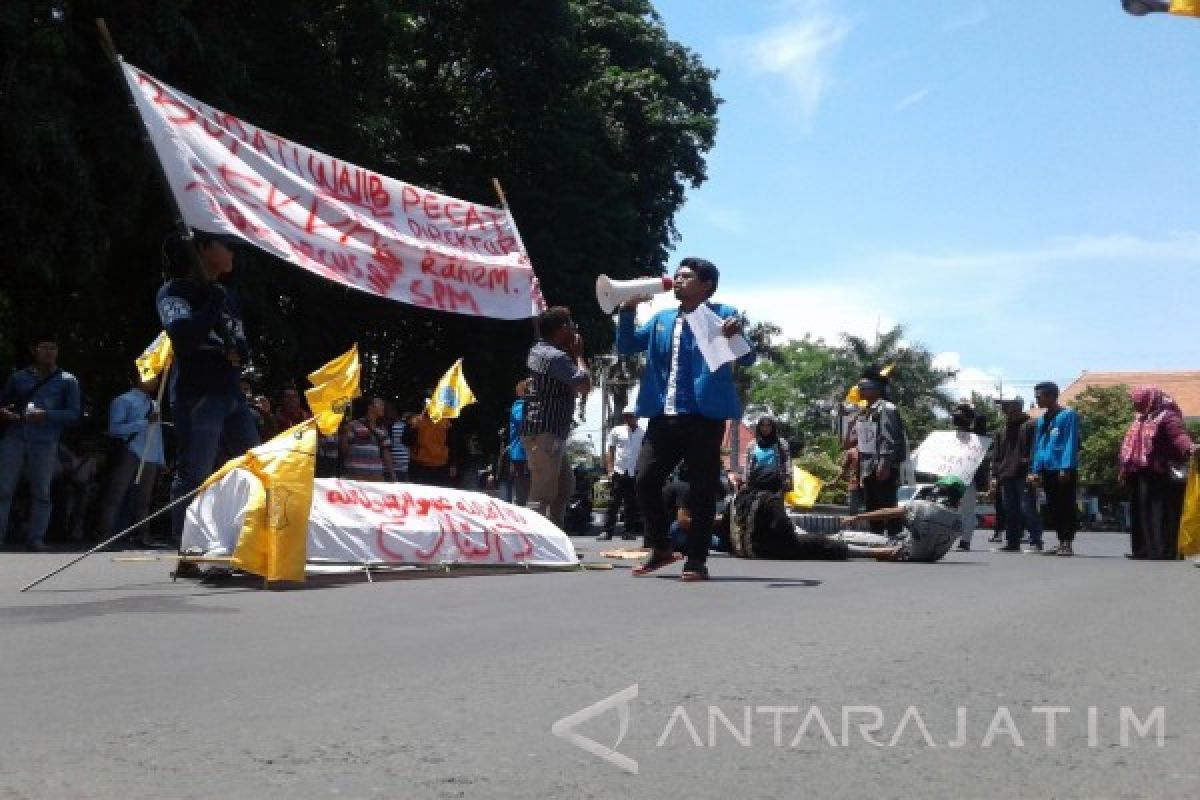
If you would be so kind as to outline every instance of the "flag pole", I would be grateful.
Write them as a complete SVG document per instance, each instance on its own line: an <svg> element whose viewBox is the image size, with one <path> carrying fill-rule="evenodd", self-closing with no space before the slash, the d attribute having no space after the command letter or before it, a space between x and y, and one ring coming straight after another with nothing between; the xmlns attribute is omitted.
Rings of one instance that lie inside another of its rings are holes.
<svg viewBox="0 0 1200 800"><path fill-rule="evenodd" d="M203 485L189 493L171 502L152 514L135 523L119 533L100 543L74 559L18 590L23 593L47 580L120 539L181 503L189 500L207 487Z"/></svg>
<svg viewBox="0 0 1200 800"><path fill-rule="evenodd" d="M502 186L497 178L493 177L491 181L498 198L511 226L520 252L529 266L532 274L531 291L537 293L535 297L541 299L541 305L544 310L545 302L541 292L540 283L537 278L533 265L516 223ZM534 318L534 325L535 339L537 335L536 320Z"/></svg>
<svg viewBox="0 0 1200 800"><path fill-rule="evenodd" d="M151 139L147 128L139 110L123 68L124 60L117 50L106 24L104 18L97 18L96 23L102 48L116 71L118 80L126 99L127 105L138 121L138 125L141 132L141 140L147 156L155 168L168 203L167 208L173 213L176 232L184 243L184 250L190 266L198 273L200 266L199 257L191 245L192 231L185 221L165 170Z"/></svg>
<svg viewBox="0 0 1200 800"><path fill-rule="evenodd" d="M167 367L162 370L159 377L159 385L155 402L154 411L160 415L160 419L150 425L148 429L134 483L135 487L141 481L145 464L154 436L162 430L161 413L164 391L172 364L168 363Z"/></svg>

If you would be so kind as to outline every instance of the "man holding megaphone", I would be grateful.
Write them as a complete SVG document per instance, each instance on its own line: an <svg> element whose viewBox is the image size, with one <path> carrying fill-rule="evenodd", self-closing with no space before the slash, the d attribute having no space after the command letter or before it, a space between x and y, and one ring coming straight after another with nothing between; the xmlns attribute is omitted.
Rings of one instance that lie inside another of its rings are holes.
<svg viewBox="0 0 1200 800"><path fill-rule="evenodd" d="M741 334L741 325L735 308L710 301L720 279L717 266L702 258L684 258L676 270L672 284L679 307L659 312L640 328L636 324L636 308L653 290L624 301L619 310L616 342L618 354L647 353L646 366L641 379L636 406L637 417L649 419L636 470L636 491L643 513L646 547L651 550L648 560L633 570L635 576L646 575L677 560L669 536L669 522L661 491L670 473L682 462L692 478L689 505L691 516L682 581L704 581L709 577L706 564L721 470L721 449L727 420L740 418L742 412L733 381L732 363L726 362L712 370L701 351L687 314L714 314L720 319L720 333L729 338ZM745 367L756 359L752 350L736 360Z"/></svg>

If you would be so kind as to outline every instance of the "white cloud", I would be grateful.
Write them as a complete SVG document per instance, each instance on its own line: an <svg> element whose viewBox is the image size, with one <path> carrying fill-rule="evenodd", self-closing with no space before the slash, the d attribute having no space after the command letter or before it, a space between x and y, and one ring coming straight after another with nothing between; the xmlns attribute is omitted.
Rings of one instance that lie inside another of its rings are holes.
<svg viewBox="0 0 1200 800"><path fill-rule="evenodd" d="M986 21L990 16L988 9L981 3L976 3L973 7L946 21L941 28L945 32L950 33L979 25Z"/></svg>
<svg viewBox="0 0 1200 800"><path fill-rule="evenodd" d="M946 351L935 355L933 359L933 367L940 369L956 370L958 374L945 387L949 394L956 399L969 399L973 391L989 396L996 396L1003 379L1002 370L996 367L984 368L963 365L960 352Z"/></svg>
<svg viewBox="0 0 1200 800"><path fill-rule="evenodd" d="M832 66L836 55L852 26L849 20L827 10L818 1L794 5L796 18L755 34L735 39L731 42L752 72L762 75L777 76L786 82L799 115L806 124L811 124L833 80Z"/></svg>
<svg viewBox="0 0 1200 800"><path fill-rule="evenodd" d="M921 102L928 96L930 90L927 86L906 96L897 102L894 109L896 113L902 112L911 107Z"/></svg>

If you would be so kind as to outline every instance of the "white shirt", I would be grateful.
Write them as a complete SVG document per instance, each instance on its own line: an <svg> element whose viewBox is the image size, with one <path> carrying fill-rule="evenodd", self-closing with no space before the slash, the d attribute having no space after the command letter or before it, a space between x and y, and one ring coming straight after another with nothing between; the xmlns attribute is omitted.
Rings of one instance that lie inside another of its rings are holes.
<svg viewBox="0 0 1200 800"><path fill-rule="evenodd" d="M645 431L640 427L636 427L631 430L627 424L621 424L610 431L608 442L608 447L613 453L613 466L616 473L626 475L634 475Z"/></svg>
<svg viewBox="0 0 1200 800"><path fill-rule="evenodd" d="M682 312L676 318L672 339L671 367L668 378L664 409L664 414L673 416L678 414L676 407L677 379L679 371L680 345L684 320Z"/></svg>

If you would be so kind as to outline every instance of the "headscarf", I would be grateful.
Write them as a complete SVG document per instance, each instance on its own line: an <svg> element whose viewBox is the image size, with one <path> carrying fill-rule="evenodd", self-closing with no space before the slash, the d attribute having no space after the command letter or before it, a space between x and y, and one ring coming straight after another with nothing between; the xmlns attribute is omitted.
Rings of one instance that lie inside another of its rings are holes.
<svg viewBox="0 0 1200 800"><path fill-rule="evenodd" d="M1119 461L1121 474L1126 475L1147 468L1150 464L1150 458L1154 440L1160 424L1167 413L1172 412L1181 414L1179 407L1171 397L1155 386L1149 385L1138 385L1129 392L1136 414L1134 419L1126 433L1120 449Z"/></svg>
<svg viewBox="0 0 1200 800"><path fill-rule="evenodd" d="M762 416L756 423L754 428L757 446L764 449L773 448L778 441L778 425L775 419L769 416ZM764 421L770 423L771 427L771 433L767 435L762 434L761 427Z"/></svg>

